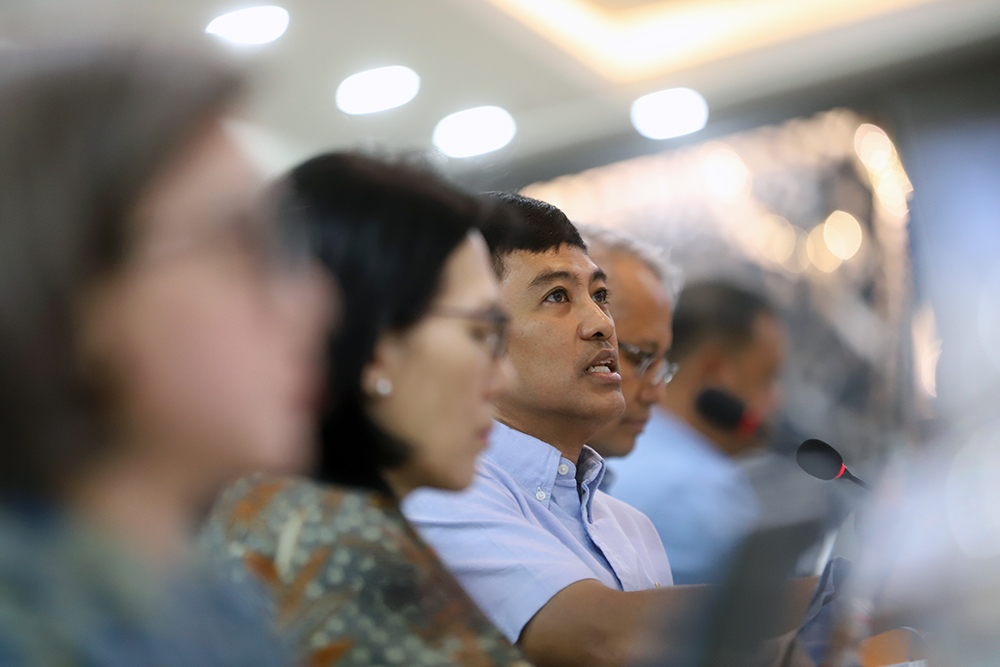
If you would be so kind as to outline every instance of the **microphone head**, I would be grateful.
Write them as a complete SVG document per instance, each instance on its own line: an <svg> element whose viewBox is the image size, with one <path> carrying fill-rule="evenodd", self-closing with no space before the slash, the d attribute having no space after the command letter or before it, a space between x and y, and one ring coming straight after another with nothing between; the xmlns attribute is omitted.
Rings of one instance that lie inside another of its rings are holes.
<svg viewBox="0 0 1000 667"><path fill-rule="evenodd" d="M699 414L714 426L727 430L734 430L738 428L745 411L745 404L739 398L719 389L710 388L704 390L697 396L695 406Z"/></svg>
<svg viewBox="0 0 1000 667"><path fill-rule="evenodd" d="M796 460L799 466L810 475L823 480L832 480L841 476L845 470L843 458L832 446L818 439L810 439L803 442L799 447L796 453Z"/></svg>

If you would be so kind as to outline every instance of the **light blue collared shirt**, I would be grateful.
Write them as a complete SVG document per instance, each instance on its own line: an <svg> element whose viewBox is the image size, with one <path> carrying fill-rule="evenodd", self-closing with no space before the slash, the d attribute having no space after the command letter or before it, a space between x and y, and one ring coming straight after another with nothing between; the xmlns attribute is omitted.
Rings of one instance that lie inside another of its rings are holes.
<svg viewBox="0 0 1000 667"><path fill-rule="evenodd" d="M754 527L760 516L760 504L747 476L736 460L722 452L696 430L665 411L654 409L650 420L630 456L611 462L615 483L607 490L616 497L636 507L650 518L658 531L670 560L675 581L679 584L709 583L718 579L729 555Z"/></svg>
<svg viewBox="0 0 1000 667"><path fill-rule="evenodd" d="M476 602L512 643L517 641L524 626L557 592L578 581L594 578L611 588L628 592L673 584L669 563L652 523L640 512L598 489L605 471L605 461L589 447L584 447L578 466L563 457L557 449L533 437L496 423L490 436L490 445L480 458L472 486L461 492L421 489L410 494L403 502L403 512L435 549Z"/></svg>

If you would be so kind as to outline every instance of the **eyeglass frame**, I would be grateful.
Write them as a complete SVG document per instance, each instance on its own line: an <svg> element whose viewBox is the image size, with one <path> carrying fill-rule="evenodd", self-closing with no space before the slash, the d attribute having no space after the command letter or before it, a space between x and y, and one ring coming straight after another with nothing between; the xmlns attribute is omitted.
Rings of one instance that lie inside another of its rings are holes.
<svg viewBox="0 0 1000 667"><path fill-rule="evenodd" d="M659 360L663 362L661 369L654 374L650 384L655 385L661 384L665 386L671 381L679 369L679 364L669 361L666 354L660 355L645 351L636 346L618 341L619 351L624 353L636 366L636 373L639 378L644 378Z"/></svg>
<svg viewBox="0 0 1000 667"><path fill-rule="evenodd" d="M309 264L313 257L310 231L305 224L297 220L283 220L276 217L269 217L258 210L249 208L240 211L221 224L209 228L181 234L169 239L158 239L140 249L140 257L159 264L180 258L223 249L233 249L245 254L252 260L260 277L272 277L276 275L299 270Z"/></svg>
<svg viewBox="0 0 1000 667"><path fill-rule="evenodd" d="M485 342L494 360L501 360L506 354L507 339L506 333L510 320L510 316L498 307L490 307L483 309L468 309L456 307L442 306L433 309L428 315L446 318L480 322L489 324L492 328L487 335Z"/></svg>

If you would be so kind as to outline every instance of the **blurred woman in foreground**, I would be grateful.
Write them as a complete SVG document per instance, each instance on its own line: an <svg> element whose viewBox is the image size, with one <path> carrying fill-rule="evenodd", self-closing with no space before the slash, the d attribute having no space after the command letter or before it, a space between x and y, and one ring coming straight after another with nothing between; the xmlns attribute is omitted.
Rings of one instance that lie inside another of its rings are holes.
<svg viewBox="0 0 1000 667"><path fill-rule="evenodd" d="M227 563L235 578L257 575L269 584L277 602L279 623L311 665L522 665L523 658L488 621L400 514L398 502L415 487L426 486L458 490L469 484L492 422L494 400L509 384L510 372L503 358L505 318L485 242L475 228L490 213L485 204L414 168L350 154L329 154L300 165L287 180L282 214L291 221L304 221L315 232L317 254L341 284L344 294L344 325L330 343L337 362L330 379L331 414L325 419L320 483L260 476L242 481L228 491L214 511L205 537L208 547Z"/></svg>
<svg viewBox="0 0 1000 667"><path fill-rule="evenodd" d="M197 575L189 554L196 521L223 484L250 469L296 469L309 459L320 347L330 309L329 289L307 257L294 258L286 252L273 219L259 215L259 179L224 131L220 119L240 86L240 77L202 58L151 55L124 49L9 53L0 76L0 460L0 665L281 665L281 655L254 607L219 583Z"/></svg>

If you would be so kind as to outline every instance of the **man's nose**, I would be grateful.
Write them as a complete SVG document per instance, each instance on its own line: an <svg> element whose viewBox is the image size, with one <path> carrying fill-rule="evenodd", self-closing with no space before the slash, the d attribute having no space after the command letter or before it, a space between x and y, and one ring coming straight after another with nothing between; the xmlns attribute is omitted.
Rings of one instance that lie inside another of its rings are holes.
<svg viewBox="0 0 1000 667"><path fill-rule="evenodd" d="M657 403L662 398L664 385L662 382L652 383L647 379L653 375L649 372L646 377L642 377L638 378L640 385L637 395L637 399L643 406L647 407Z"/></svg>
<svg viewBox="0 0 1000 667"><path fill-rule="evenodd" d="M602 340L609 340L614 336L615 330L614 322L610 315L603 310L597 303L591 301L585 310L580 325L580 335L582 339L589 340L593 339Z"/></svg>

